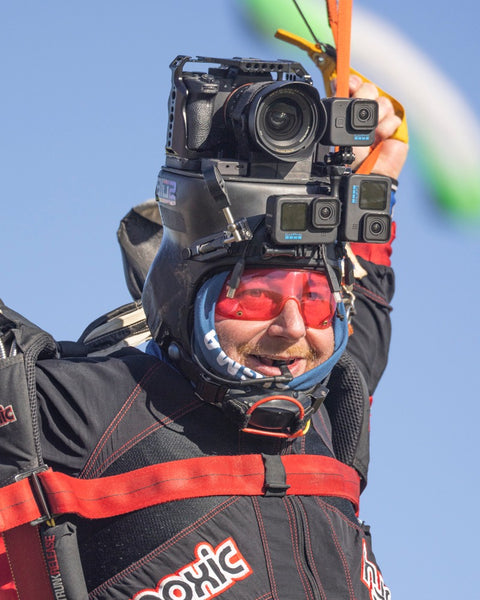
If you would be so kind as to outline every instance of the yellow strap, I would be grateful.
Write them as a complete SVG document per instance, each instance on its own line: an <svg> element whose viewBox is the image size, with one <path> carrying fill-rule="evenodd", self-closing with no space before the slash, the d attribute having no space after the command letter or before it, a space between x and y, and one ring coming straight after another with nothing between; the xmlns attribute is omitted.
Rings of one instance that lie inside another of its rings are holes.
<svg viewBox="0 0 480 600"><path fill-rule="evenodd" d="M328 46L324 45L322 46L308 41L301 37L281 29L275 33L275 37L281 40L292 44L307 52L309 56L321 71L327 96L332 96L331 82L336 78L336 61L333 50L332 54L327 53ZM377 86L380 96L385 96L392 102L395 112L402 122L392 138L408 144L408 130L405 111L402 105L393 97ZM371 83L371 81L350 67L350 73L360 77L362 81Z"/></svg>

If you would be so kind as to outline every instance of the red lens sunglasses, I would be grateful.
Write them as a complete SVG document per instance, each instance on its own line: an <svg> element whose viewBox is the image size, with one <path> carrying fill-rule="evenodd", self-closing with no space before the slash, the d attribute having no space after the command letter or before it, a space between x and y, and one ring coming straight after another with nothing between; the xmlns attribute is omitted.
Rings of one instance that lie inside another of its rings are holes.
<svg viewBox="0 0 480 600"><path fill-rule="evenodd" d="M307 327L319 329L325 329L329 327L335 313L336 303L331 292L328 281L324 273L306 270L257 269L245 269L233 298L228 298L229 281L227 280L223 287L216 305L216 317L221 318L254 321L267 321L275 318L281 313L287 300L292 299L296 301Z"/></svg>

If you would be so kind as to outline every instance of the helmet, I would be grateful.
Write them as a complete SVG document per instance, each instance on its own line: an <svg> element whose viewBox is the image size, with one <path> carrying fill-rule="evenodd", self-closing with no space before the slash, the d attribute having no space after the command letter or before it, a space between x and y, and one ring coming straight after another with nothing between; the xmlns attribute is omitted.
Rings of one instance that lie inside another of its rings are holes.
<svg viewBox="0 0 480 600"><path fill-rule="evenodd" d="M200 398L219 406L245 430L290 437L301 434L309 417L320 404L326 393L322 383L344 350L348 336L346 315L340 292L343 244L336 242L340 206L325 171L314 169L322 127L317 127L317 102L314 95L304 93L311 83L295 62L284 94L282 84L273 81L271 96L266 70L285 70L286 64L266 63L261 73L251 73L257 64L243 59L224 60L225 68L188 76L182 70L188 57L178 57L171 65L173 74L166 162L159 175L156 191L163 227L161 245L148 273L142 293L142 301L151 333L158 345L193 383ZM334 320L335 346L334 354L314 380L308 377L298 385L289 373L255 382L226 378L213 371L198 354L198 311L212 320L217 297L212 297L208 281L221 288L226 276L218 278L216 274L233 272L231 280L239 280L244 267L262 268L311 269L325 271L337 301L337 312ZM316 219L313 234L310 225L304 227L305 241L296 233L279 240L277 221L281 206L301 208L307 201L310 221ZM263 115L271 143L266 144L261 127L255 126L263 120L246 118L252 105L256 115ZM259 78L262 84L251 85L252 92L237 94L236 90L245 88L245 80ZM301 99L295 107L295 72L303 75L298 90ZM219 126L220 113L232 117L230 125ZM293 147L288 142L289 131L296 138ZM272 387L283 394L272 399ZM316 125L311 136L307 120ZM298 119L300 128L292 127L292 119ZM302 146L303 130L309 146ZM238 97L229 114L232 96ZM291 156L284 154L291 147L295 150ZM221 59L202 59L213 63ZM222 96L225 89L232 92Z"/></svg>
<svg viewBox="0 0 480 600"><path fill-rule="evenodd" d="M345 310L337 293L337 314L334 320L335 342L334 356L322 366L321 374L292 390L288 387L292 376L274 377L273 386L282 390L281 396L272 395L272 381L260 380L256 382L229 380L215 373L200 359L193 334L195 329L195 304L204 296L205 284L218 274L241 270L245 267L258 267L319 270L327 272L333 289L339 290L341 259L334 244L310 246L280 246L273 243L266 224L265 213L268 198L277 195L304 196L315 192L318 182L312 181L285 182L273 179L250 179L237 175L221 177L224 196L228 198L232 222L239 224L241 240L232 240L223 210L214 197L215 187L208 181L212 165L206 160L202 172L188 172L166 166L160 171L156 193L163 225L163 235L160 247L147 276L142 295L142 302L153 338L194 384L198 395L203 399L219 406L245 431L285 437L300 435L313 411L317 409L326 394L322 383L343 352L347 340ZM213 319L214 305L209 305L210 319ZM222 286L225 276L216 285Z"/></svg>

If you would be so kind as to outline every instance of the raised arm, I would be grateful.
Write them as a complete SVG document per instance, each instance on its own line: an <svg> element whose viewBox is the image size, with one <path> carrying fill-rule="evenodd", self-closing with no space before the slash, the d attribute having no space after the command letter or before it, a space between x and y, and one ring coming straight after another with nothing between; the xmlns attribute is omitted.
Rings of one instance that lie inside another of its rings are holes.
<svg viewBox="0 0 480 600"><path fill-rule="evenodd" d="M352 320L353 332L349 340L348 349L358 362L366 379L370 395L374 391L387 363L391 332L390 314L391 310L390 304L394 291L394 275L391 265L392 242L395 237L395 222L389 243L381 244L351 243L352 257L355 264L355 279L354 292L356 297L355 312ZM357 75L350 78L350 92L353 97L377 100L379 105L379 122L376 132L376 144L383 141L379 155L373 169L374 173L388 176L395 180L395 187L408 153L408 144L392 138L400 123L400 119L395 113L391 101L380 94L373 83L364 83ZM356 162L352 165L354 169L358 167L368 154L370 148L360 147L355 149Z"/></svg>

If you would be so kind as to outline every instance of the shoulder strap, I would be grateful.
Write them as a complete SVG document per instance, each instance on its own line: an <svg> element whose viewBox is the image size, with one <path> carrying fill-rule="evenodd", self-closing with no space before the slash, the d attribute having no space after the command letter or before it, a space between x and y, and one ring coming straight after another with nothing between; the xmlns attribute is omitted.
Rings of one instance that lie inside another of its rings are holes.
<svg viewBox="0 0 480 600"><path fill-rule="evenodd" d="M5 485L31 472L44 468L44 464L40 444L37 400L35 376L35 363L40 358L56 356L56 344L51 336L11 309L0 301L0 397L3 403L0 407L0 450L4 459L0 465L0 485Z"/></svg>
<svg viewBox="0 0 480 600"><path fill-rule="evenodd" d="M0 468L0 485L5 486L0 491L19 486L28 485L28 478L45 468L41 450L35 377L35 363L41 357L51 357L56 355L56 344L51 336L11 309L0 301L0 397L4 403L0 405L0 450L3 458ZM54 598L47 572L38 528L28 525L8 531L2 532L10 566L15 569L15 592L19 600L37 597L47 600ZM28 547L32 562L25 560L25 551Z"/></svg>

